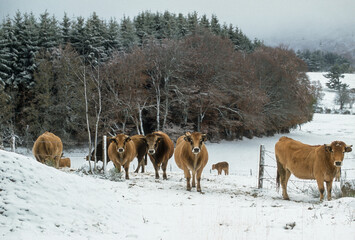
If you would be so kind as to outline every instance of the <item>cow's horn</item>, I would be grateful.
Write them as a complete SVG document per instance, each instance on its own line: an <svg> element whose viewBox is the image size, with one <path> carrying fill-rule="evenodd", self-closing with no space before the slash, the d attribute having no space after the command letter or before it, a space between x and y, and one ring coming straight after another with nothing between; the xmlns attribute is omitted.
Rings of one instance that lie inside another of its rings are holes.
<svg viewBox="0 0 355 240"><path fill-rule="evenodd" d="M326 147L331 147L331 144L325 144Z"/></svg>
<svg viewBox="0 0 355 240"><path fill-rule="evenodd" d="M346 145L347 148L350 148L354 145Z"/></svg>

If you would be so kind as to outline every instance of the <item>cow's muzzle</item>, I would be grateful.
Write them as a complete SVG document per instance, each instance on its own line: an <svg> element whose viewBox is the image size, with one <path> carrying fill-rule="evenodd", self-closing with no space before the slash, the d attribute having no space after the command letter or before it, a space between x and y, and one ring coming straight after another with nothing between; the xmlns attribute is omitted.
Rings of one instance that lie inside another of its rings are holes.
<svg viewBox="0 0 355 240"><path fill-rule="evenodd" d="M150 154L154 154L155 152L155 150L153 149L149 149L148 152Z"/></svg>
<svg viewBox="0 0 355 240"><path fill-rule="evenodd" d="M118 151L119 153L123 153L124 152L124 148L119 148Z"/></svg>
<svg viewBox="0 0 355 240"><path fill-rule="evenodd" d="M342 165L342 161L335 161L334 164L336 167L341 167Z"/></svg>
<svg viewBox="0 0 355 240"><path fill-rule="evenodd" d="M196 147L195 146L192 150L192 151L194 154L198 154L200 152L200 148Z"/></svg>

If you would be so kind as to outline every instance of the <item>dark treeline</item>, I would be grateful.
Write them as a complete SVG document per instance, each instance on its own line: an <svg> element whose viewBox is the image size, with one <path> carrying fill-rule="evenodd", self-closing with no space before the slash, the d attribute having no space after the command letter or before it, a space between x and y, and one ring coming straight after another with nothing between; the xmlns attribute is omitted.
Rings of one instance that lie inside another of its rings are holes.
<svg viewBox="0 0 355 240"><path fill-rule="evenodd" d="M340 67L342 72L346 73L350 73L354 71L354 67L353 67L348 59L342 56L335 53L320 51L321 50L312 51L308 50L304 50L302 51L298 50L297 52L297 56L303 60L307 65L308 69L308 71L313 72L319 72L321 71L326 72L330 71L332 67L336 65Z"/></svg>
<svg viewBox="0 0 355 240"><path fill-rule="evenodd" d="M90 126L90 132L108 133L125 132L129 134L145 134L155 130L163 130L174 137L186 131L200 131L208 133L209 138L215 140L270 135L279 132L286 132L291 128L308 121L312 118L315 91L310 84L305 73L307 69L305 63L292 51L281 47L273 48L267 47L257 40L251 41L238 28L220 24L216 16L209 19L204 15L200 17L195 13L185 16L181 14L143 12L131 20L125 16L119 23L113 19L107 22L99 18L95 13L86 20L81 17L71 21L66 15L60 23L45 12L38 20L31 14L22 14L18 12L13 19L6 18L0 28L0 140L7 140L14 135L28 143L45 131L52 131L62 138L65 143L87 140L87 122Z"/></svg>

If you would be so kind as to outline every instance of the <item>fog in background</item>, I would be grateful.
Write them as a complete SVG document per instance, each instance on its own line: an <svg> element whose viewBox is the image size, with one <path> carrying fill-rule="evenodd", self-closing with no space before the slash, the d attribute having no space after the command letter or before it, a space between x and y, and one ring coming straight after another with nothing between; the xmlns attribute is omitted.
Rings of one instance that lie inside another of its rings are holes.
<svg viewBox="0 0 355 240"><path fill-rule="evenodd" d="M8 14L11 18L19 9L21 13L32 12L37 17L46 10L51 14L55 15L58 20L62 18L65 11L71 19L80 16L87 18L95 11L100 18L106 19L115 18L120 21L125 15L132 18L142 11L161 12L168 11L176 14L181 13L185 15L194 11L200 16L206 14L209 18L214 13L222 23L233 24L241 29L250 39L257 38L272 46L282 44L295 48L302 48L308 45L317 48L331 43L339 46L345 42L354 43L355 33L355 0L223 0L219 1L213 0L181 0L177 1L163 0L63 0L0 0L0 16L3 20Z"/></svg>

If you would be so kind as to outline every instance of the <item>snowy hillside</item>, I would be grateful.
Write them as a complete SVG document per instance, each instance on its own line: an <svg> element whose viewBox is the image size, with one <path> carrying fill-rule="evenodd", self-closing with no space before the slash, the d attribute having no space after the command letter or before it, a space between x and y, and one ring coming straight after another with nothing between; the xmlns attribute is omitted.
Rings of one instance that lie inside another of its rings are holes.
<svg viewBox="0 0 355 240"><path fill-rule="evenodd" d="M275 143L283 134L271 137L257 138L238 141L205 144L209 152L209 161L203 173L201 183L203 194L198 193L194 188L191 192L186 191L186 181L181 170L177 168L173 158L169 160L168 173L168 180L155 180L152 164L148 160L147 173L133 173L133 169L137 166L137 160L133 160L130 171L130 180L121 179L113 172L113 164L109 162L107 175L86 175L84 170L89 167L84 158L87 154L85 150L68 151L64 148L64 155L72 159L72 169L59 170L38 163L29 150L22 155L0 150L0 239L123 239L261 239L314 239L331 240L338 239L355 240L355 198L339 198L339 182L334 183L333 200L320 202L315 181L301 181L292 176L288 190L291 201L282 200L281 192L275 192L276 165L273 152ZM285 135L309 144L322 144L337 140L355 145L355 115L315 114L312 122L305 124ZM257 176L260 144L266 147L266 161L264 189L257 189ZM355 151L346 154L342 169L347 179L355 179ZM211 171L211 165L221 161L229 161L231 174L218 176L216 171ZM320 80L324 86L326 80L321 73L308 73L312 80ZM344 82L355 88L355 76L345 77ZM323 104L330 104L330 91L325 90L326 95Z"/></svg>
<svg viewBox="0 0 355 240"><path fill-rule="evenodd" d="M285 237L292 239L333 239L355 239L355 198L341 198L320 203L316 195L299 189L308 189L316 186L314 181L297 182L290 186L289 193L291 201L282 201L281 194L276 192L273 184L267 184L263 190L256 190L259 144L265 144L267 151L272 152L274 144L281 135L273 137L215 144L207 143L210 157L209 162L204 171L201 183L203 194L186 191L182 172L177 169L174 160L170 159L170 167L167 181L154 179L154 172L149 161L148 172L144 174L130 172L131 180L112 181L86 175L80 172L60 171L36 162L32 156L28 157L0 150L0 170L1 174L0 191L1 198L0 207L0 239L171 239L280 239ZM349 144L355 144L355 115L334 115L316 114L312 122L292 131L288 136L311 144L324 143L340 139ZM231 172L229 176L217 176L217 172L210 172L211 164L224 160L230 162ZM72 157L74 168L85 165L83 154L66 152L66 155ZM351 169L355 167L355 152L347 154L343 168ZM276 173L274 168L270 168L266 171L273 179ZM270 165L274 164L271 153L266 160ZM354 172L348 171L348 177L353 177Z"/></svg>
<svg viewBox="0 0 355 240"><path fill-rule="evenodd" d="M323 76L327 73L325 72L308 72L307 74L309 77L311 81L319 81L321 84L325 95L319 106L323 108L323 109L327 108L333 111L335 110L339 110L339 105L335 104L334 100L336 96L336 91L328 88L326 85L329 79L328 79ZM350 89L351 88L355 88L355 74L344 74L344 78L341 79L342 83L348 84ZM345 108L351 112L351 113L355 113L354 109L349 109L347 104Z"/></svg>

